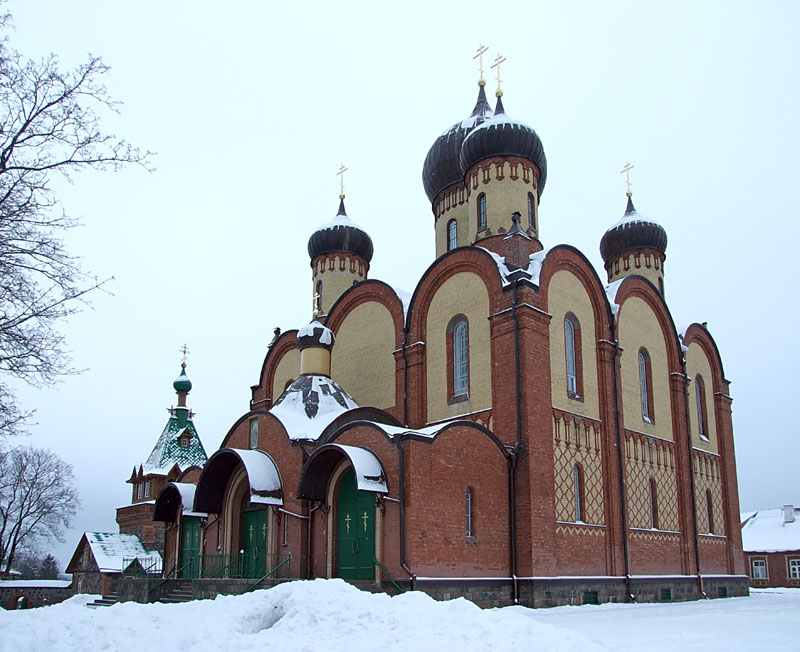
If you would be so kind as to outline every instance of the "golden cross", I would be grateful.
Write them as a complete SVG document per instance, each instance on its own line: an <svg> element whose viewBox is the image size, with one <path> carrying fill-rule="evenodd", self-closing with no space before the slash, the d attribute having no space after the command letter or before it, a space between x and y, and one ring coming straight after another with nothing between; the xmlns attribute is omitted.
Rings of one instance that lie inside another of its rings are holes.
<svg viewBox="0 0 800 652"><path fill-rule="evenodd" d="M348 168L345 167L343 163L342 163L337 174L340 178L340 199L344 199L345 195L344 194L344 184L343 182L344 172L348 171Z"/></svg>
<svg viewBox="0 0 800 652"><path fill-rule="evenodd" d="M629 174L630 170L636 166L629 163L630 162L626 162L625 167L619 172L626 174L627 196L632 197L630 178L629 180Z"/></svg>
<svg viewBox="0 0 800 652"><path fill-rule="evenodd" d="M265 522L262 526L262 534L265 539L266 539L267 524Z"/></svg>
<svg viewBox="0 0 800 652"><path fill-rule="evenodd" d="M500 64L506 61L506 57L502 57L498 52L495 61L491 66L493 68L497 68L497 85L498 83L496 94L498 98L502 96L501 84L500 69Z"/></svg>
<svg viewBox="0 0 800 652"><path fill-rule="evenodd" d="M483 45L479 45L477 52L473 57L473 59L479 59L479 86L485 86L485 80L483 76L484 72L483 70L482 57L483 54L488 51L488 47Z"/></svg>
<svg viewBox="0 0 800 652"><path fill-rule="evenodd" d="M350 524L351 518L349 514L350 513L348 513L345 518L346 532L349 533L350 529Z"/></svg>
<svg viewBox="0 0 800 652"><path fill-rule="evenodd" d="M186 363L186 359L189 352L188 346L185 342L184 344L179 351L182 355L182 367L184 367L185 369Z"/></svg>
<svg viewBox="0 0 800 652"><path fill-rule="evenodd" d="M362 518L364 522L364 530L365 532L367 531L367 527L368 517L366 510L365 512L364 510Z"/></svg>
<svg viewBox="0 0 800 652"><path fill-rule="evenodd" d="M253 533L254 528L252 524L251 524L249 528L249 535L250 541L252 541Z"/></svg>

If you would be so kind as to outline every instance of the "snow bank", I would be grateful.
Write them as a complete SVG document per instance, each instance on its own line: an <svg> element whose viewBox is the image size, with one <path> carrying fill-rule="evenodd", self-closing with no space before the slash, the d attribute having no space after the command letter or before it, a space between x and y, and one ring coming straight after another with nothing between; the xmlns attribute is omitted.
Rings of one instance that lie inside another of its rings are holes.
<svg viewBox="0 0 800 652"><path fill-rule="evenodd" d="M484 610L463 599L439 603L417 591L394 597L362 592L338 579L294 582L243 596L226 596L212 600L173 605L118 604L110 608L89 609L84 605L96 596L79 596L58 605L22 611L0 611L0 649L24 649L69 652L88 649L126 650L135 642L136 648L204 652L221 652L262 649L289 651L346 650L531 650L596 652L600 650L665 652L720 649L730 652L759 649L776 651L797 649L796 616L800 607L800 590L754 592L753 597L668 604L582 606L535 610L518 607Z"/></svg>

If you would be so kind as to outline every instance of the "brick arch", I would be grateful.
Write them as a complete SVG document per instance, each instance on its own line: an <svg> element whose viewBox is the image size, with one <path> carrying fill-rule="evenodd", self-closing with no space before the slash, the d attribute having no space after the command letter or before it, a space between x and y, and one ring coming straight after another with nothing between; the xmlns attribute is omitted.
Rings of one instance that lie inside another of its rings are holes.
<svg viewBox="0 0 800 652"><path fill-rule="evenodd" d="M595 316L595 340L611 339L611 330L610 326L613 322L613 314L603 285L594 268L588 260L580 251L569 245L560 245L548 251L542 265L539 280L540 291L544 309L548 310L550 281L558 271L569 271L580 281L590 300Z"/></svg>
<svg viewBox="0 0 800 652"><path fill-rule="evenodd" d="M392 318L395 328L395 341L398 348L402 345L402 334L404 322L403 303L394 289L383 281L371 279L354 285L338 298L331 308L325 320L325 325L335 333L353 309L362 304L372 301L376 302L386 307Z"/></svg>
<svg viewBox="0 0 800 652"><path fill-rule="evenodd" d="M297 340L298 329L292 329L281 334L278 339L268 350L263 362L259 376L259 383L251 387L253 400L262 399L266 397L266 393L270 391L273 385L275 372L279 363L285 354L293 350L299 349L299 344ZM274 401L276 397L270 397Z"/></svg>
<svg viewBox="0 0 800 652"><path fill-rule="evenodd" d="M12 596L9 600L7 604L7 610L16 610L16 604L18 599L23 597L27 599L27 608L29 609L33 607L31 596L24 592L18 592Z"/></svg>
<svg viewBox="0 0 800 652"><path fill-rule="evenodd" d="M712 370L713 382L712 390L714 394L721 393L727 393L727 381L725 378L721 357L715 341L707 329L698 323L693 323L687 329L683 339L684 345L688 347L692 343L698 344L703 352Z"/></svg>
<svg viewBox="0 0 800 652"><path fill-rule="evenodd" d="M615 301L621 312L624 306L624 302L630 297L637 297L641 299L649 306L660 325L667 351L669 372L682 372L682 361L681 348L673 318L662 296L655 287L646 278L634 275L624 278L617 290Z"/></svg>
<svg viewBox="0 0 800 652"><path fill-rule="evenodd" d="M268 410L256 409L247 412L240 416L229 429L222 441L219 447L221 449L227 447L228 441L234 434L239 426L244 422L255 416L259 416L263 415L274 422L286 436L288 438L289 434L281 421L270 412ZM259 444L259 450L261 447Z"/></svg>
<svg viewBox="0 0 800 652"><path fill-rule="evenodd" d="M439 288L450 278L461 272L471 272L478 276L484 283L489 299L490 314L500 309L500 299L503 290L499 271L494 260L487 250L477 247L463 247L449 252L440 257L428 268L419 281L410 301L406 323L408 329L412 334L412 340L425 341L427 314L431 303Z"/></svg>

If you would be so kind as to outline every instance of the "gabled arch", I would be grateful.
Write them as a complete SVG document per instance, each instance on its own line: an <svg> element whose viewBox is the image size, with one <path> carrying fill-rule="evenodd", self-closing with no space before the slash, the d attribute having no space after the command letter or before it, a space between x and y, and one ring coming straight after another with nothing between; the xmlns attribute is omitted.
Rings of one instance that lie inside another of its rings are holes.
<svg viewBox="0 0 800 652"><path fill-rule="evenodd" d="M387 308L395 324L395 338L397 347L402 346L402 332L405 318L403 302L395 290L385 282L374 279L369 279L354 285L340 296L330 309L324 324L336 334L340 326L351 311L360 304L372 301L378 302Z"/></svg>
<svg viewBox="0 0 800 652"><path fill-rule="evenodd" d="M277 424L288 439L289 435L283 423L268 410L261 409L257 409L246 412L235 421L224 437L220 445L220 449L225 448L229 440L235 433L239 425L253 417L262 415ZM208 464L206 463L206 469Z"/></svg>
<svg viewBox="0 0 800 652"><path fill-rule="evenodd" d="M683 342L686 347L693 343L698 344L703 352L712 370L712 379L705 379L707 382L711 380L713 393L727 393L728 380L725 378L723 366L719 350L716 343L707 328L700 324L696 323L692 323L686 330L683 336Z"/></svg>
<svg viewBox="0 0 800 652"><path fill-rule="evenodd" d="M259 374L259 382L251 387L252 396L254 400L259 390L263 391L265 394L270 393L274 382L274 376L279 363L283 356L290 351L299 349L299 344L297 340L298 329L293 329L282 333L274 343L269 347L261 366L261 370ZM269 396L273 403L277 397Z"/></svg>
<svg viewBox="0 0 800 652"><path fill-rule="evenodd" d="M323 445L315 450L303 466L300 476L297 492L298 498L323 501L330 476L343 459L348 459L354 470L358 490L384 494L388 493L387 479L382 463L375 453L364 447L348 446L330 443Z"/></svg>

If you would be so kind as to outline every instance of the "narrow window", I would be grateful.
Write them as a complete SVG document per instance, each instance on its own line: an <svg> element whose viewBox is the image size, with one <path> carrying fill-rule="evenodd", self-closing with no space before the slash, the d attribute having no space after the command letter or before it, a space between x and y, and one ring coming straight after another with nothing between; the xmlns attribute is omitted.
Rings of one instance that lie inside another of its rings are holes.
<svg viewBox="0 0 800 652"><path fill-rule="evenodd" d="M751 561L752 577L754 579L767 579L767 575L766 562L764 559L754 559Z"/></svg>
<svg viewBox="0 0 800 652"><path fill-rule="evenodd" d="M288 544L288 514L283 514L283 539L282 546L287 548Z"/></svg>
<svg viewBox="0 0 800 652"><path fill-rule="evenodd" d="M455 219L448 221L448 250L454 250L457 246L457 224Z"/></svg>
<svg viewBox="0 0 800 652"><path fill-rule="evenodd" d="M258 444L258 419L252 419L250 422L250 448L253 449L257 448Z"/></svg>
<svg viewBox="0 0 800 652"><path fill-rule="evenodd" d="M708 523L708 533L714 533L713 503L710 489L706 489L706 500Z"/></svg>
<svg viewBox="0 0 800 652"><path fill-rule="evenodd" d="M144 497L150 497L152 492L152 479L148 478L145 483Z"/></svg>
<svg viewBox="0 0 800 652"><path fill-rule="evenodd" d="M790 579L800 579L800 559L789 559L789 575Z"/></svg>
<svg viewBox="0 0 800 652"><path fill-rule="evenodd" d="M652 402L652 380L651 365L649 355L645 349L640 349L638 356L640 383L640 392L642 416L643 420L648 423L654 423L653 407Z"/></svg>
<svg viewBox="0 0 800 652"><path fill-rule="evenodd" d="M564 325L567 389L569 398L579 398L582 391L581 366L580 329L579 323L573 315L569 314L565 317Z"/></svg>
<svg viewBox="0 0 800 652"><path fill-rule="evenodd" d="M708 432L708 421L707 417L704 382L702 376L697 375L695 379L697 414L699 434L701 439L708 441L709 437Z"/></svg>
<svg viewBox="0 0 800 652"><path fill-rule="evenodd" d="M468 348L468 341L467 322L462 320L457 322L454 327L452 332L453 342L453 390L454 396L464 395L468 395L469 383Z"/></svg>
<svg viewBox="0 0 800 652"><path fill-rule="evenodd" d="M575 465L573 468L573 484L574 502L575 522L581 522L584 520L582 506L582 485L581 470L579 466Z"/></svg>
<svg viewBox="0 0 800 652"><path fill-rule="evenodd" d="M656 483L654 479L650 477L649 484L649 499L650 525L651 529L659 529L657 493Z"/></svg>
<svg viewBox="0 0 800 652"><path fill-rule="evenodd" d="M664 289L663 280L660 276L658 279L658 286L659 292L663 298L664 294Z"/></svg>
<svg viewBox="0 0 800 652"><path fill-rule="evenodd" d="M142 499L143 495L143 483L138 481L137 486L137 499Z"/></svg>
<svg viewBox="0 0 800 652"><path fill-rule="evenodd" d="M478 231L484 231L487 227L487 220L486 199L486 195L481 193L478 198Z"/></svg>
<svg viewBox="0 0 800 652"><path fill-rule="evenodd" d="M534 201L532 193L528 193L527 198L527 202L528 218L529 226L534 232L535 230Z"/></svg>
<svg viewBox="0 0 800 652"><path fill-rule="evenodd" d="M473 489L467 486L465 497L466 532L466 537L474 537L473 520Z"/></svg>
<svg viewBox="0 0 800 652"><path fill-rule="evenodd" d="M323 284L321 280L316 284L315 303L315 307L317 312L322 313L322 298Z"/></svg>

